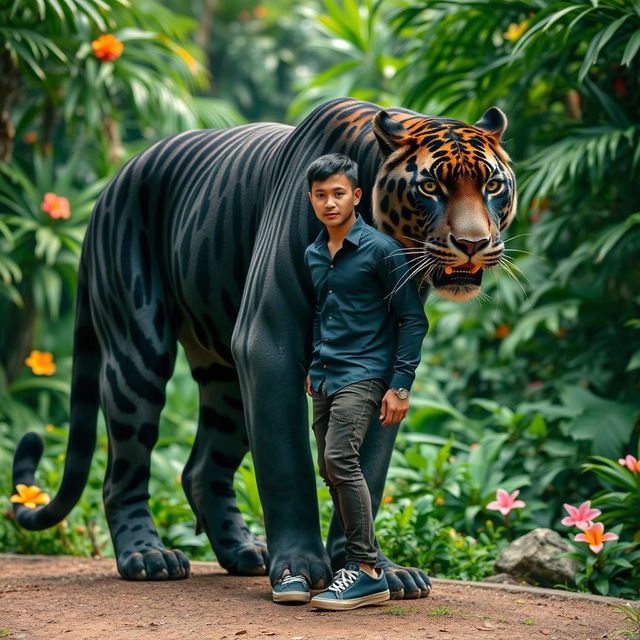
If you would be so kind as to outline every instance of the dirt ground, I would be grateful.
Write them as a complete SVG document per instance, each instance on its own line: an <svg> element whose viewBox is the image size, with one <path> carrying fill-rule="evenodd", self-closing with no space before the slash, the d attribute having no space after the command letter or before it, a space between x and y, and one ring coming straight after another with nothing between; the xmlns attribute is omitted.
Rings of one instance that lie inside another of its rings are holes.
<svg viewBox="0 0 640 640"><path fill-rule="evenodd" d="M67 557L0 555L0 637L40 640L88 640L108 637L118 639L151 639L336 640L466 639L517 640L523 639L590 640L618 637L617 631L627 628L620 615L612 611L613 606L624 602L609 598L585 597L577 598L557 591L435 580L432 595L427 599L396 601L348 612L319 612L306 605L278 605L271 603L268 578L243 578L228 576L217 564L192 562L192 578L174 582L127 582L118 578L114 561Z"/></svg>

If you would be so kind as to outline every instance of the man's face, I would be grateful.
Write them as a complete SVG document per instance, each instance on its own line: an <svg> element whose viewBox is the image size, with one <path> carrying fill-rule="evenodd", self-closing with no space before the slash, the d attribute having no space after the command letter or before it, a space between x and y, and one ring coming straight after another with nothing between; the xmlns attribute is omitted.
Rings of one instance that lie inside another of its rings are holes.
<svg viewBox="0 0 640 640"><path fill-rule="evenodd" d="M326 227L334 228L352 224L355 216L355 206L359 203L362 193L360 188L353 189L350 181L344 174L335 174L322 181L313 181L311 191L308 195L316 216Z"/></svg>

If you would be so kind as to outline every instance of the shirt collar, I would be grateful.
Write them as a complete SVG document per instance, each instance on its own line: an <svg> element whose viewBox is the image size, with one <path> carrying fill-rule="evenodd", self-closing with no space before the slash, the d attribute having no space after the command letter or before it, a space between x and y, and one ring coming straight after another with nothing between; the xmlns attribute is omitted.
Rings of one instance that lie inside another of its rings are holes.
<svg viewBox="0 0 640 640"><path fill-rule="evenodd" d="M356 220L349 231L345 239L355 246L359 246L361 235L366 225L360 214L356 213ZM315 247L318 248L327 243L329 238L327 229L323 224L323 226L315 241Z"/></svg>

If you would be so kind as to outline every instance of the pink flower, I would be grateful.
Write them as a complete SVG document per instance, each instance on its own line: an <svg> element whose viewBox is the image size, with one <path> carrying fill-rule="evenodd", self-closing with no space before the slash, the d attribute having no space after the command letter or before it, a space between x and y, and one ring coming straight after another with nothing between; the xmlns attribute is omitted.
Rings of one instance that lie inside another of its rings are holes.
<svg viewBox="0 0 640 640"><path fill-rule="evenodd" d="M592 520L601 515L601 511L597 509L591 509L591 505L590 501L583 502L578 508L568 504L564 504L564 508L569 514L569 516L564 518L561 523L566 526L576 526L580 529L585 530L592 524Z"/></svg>
<svg viewBox="0 0 640 640"><path fill-rule="evenodd" d="M640 473L640 461L633 456L628 455L624 458L618 459L618 463L622 465L622 466L626 466L629 470L635 473Z"/></svg>
<svg viewBox="0 0 640 640"><path fill-rule="evenodd" d="M49 213L50 217L55 219L59 218L68 219L70 216L70 207L68 199L51 192L46 192L44 196L41 206L42 211Z"/></svg>
<svg viewBox="0 0 640 640"><path fill-rule="evenodd" d="M591 523L589 527L585 529L583 533L577 534L574 539L576 541L588 542L590 548L594 553L598 553L602 550L604 541L617 540L619 536L613 533L604 533L604 524L599 522L597 523Z"/></svg>
<svg viewBox="0 0 640 640"><path fill-rule="evenodd" d="M496 501L492 501L487 505L487 509L494 510L499 510L503 516L507 516L512 508L521 508L525 506L525 502L521 500L516 500L520 490L515 490L511 495L502 489L498 489L496 493Z"/></svg>

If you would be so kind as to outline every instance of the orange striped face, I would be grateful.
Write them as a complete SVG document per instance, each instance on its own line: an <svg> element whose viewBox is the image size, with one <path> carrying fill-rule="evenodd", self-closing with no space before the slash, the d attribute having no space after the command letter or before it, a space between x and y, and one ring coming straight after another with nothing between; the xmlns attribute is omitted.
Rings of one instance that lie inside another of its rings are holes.
<svg viewBox="0 0 640 640"><path fill-rule="evenodd" d="M508 122L503 112L492 106L474 126L450 119L421 117L402 113L392 118L387 112L381 111L374 117L373 128L385 158L376 178L373 201L374 220L379 228L405 245L410 272L429 283L441 297L458 301L471 299L479 293L483 273L504 260L504 246L500 233L509 226L516 212L515 178L509 166L509 158L499 142Z"/></svg>

